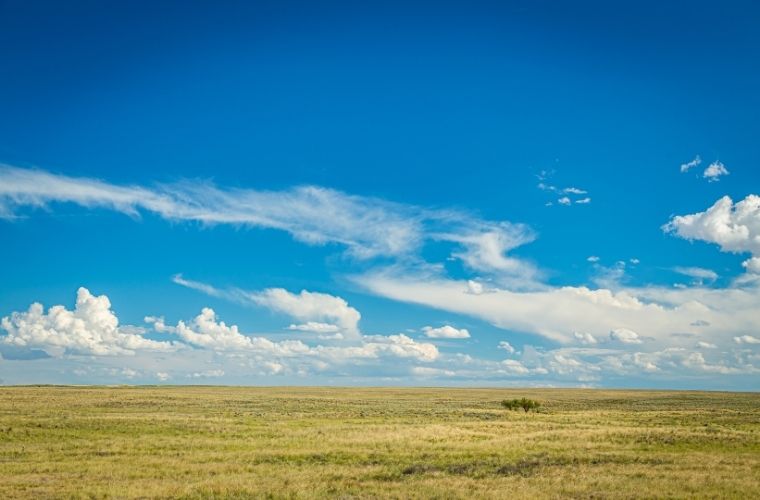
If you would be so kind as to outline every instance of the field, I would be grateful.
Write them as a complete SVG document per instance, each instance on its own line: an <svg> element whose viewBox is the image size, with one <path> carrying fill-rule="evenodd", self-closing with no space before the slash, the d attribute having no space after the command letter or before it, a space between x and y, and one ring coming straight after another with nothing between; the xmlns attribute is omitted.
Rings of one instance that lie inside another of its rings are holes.
<svg viewBox="0 0 760 500"><path fill-rule="evenodd" d="M538 497L707 497L760 498L760 393L732 393L530 389L521 390L475 389L152 387L0 387L0 498L86 497L151 498L341 497L346 498L399 497L473 498ZM504 410L499 401L524 396L543 402L538 414Z"/></svg>

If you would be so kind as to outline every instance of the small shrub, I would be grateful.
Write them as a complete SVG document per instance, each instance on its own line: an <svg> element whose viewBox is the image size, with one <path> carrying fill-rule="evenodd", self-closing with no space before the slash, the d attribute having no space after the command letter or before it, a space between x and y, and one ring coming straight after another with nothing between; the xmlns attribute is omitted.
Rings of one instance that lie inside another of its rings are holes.
<svg viewBox="0 0 760 500"><path fill-rule="evenodd" d="M501 402L502 406L507 409L515 411L516 410L523 409L526 413L532 410L537 411L540 406L541 406L539 402L534 400L525 398L524 397L520 399L505 400Z"/></svg>

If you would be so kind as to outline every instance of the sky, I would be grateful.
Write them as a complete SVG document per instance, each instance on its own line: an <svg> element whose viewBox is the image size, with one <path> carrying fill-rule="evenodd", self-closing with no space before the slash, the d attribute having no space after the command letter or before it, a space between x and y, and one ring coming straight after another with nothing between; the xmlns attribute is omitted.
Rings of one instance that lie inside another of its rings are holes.
<svg viewBox="0 0 760 500"><path fill-rule="evenodd" d="M760 92L760 6L752 2L360 2L59 2L0 0L0 383L628 387L728 390L760 390Z"/></svg>

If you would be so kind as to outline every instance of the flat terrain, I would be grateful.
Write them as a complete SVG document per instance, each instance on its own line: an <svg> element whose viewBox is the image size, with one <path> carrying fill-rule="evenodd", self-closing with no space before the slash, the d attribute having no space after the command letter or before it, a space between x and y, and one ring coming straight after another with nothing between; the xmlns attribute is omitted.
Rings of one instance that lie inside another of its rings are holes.
<svg viewBox="0 0 760 500"><path fill-rule="evenodd" d="M205 387L0 387L0 498L99 497L180 497L195 498L218 497L435 497L439 498L574 497L709 497L760 498L760 394L582 390L254 388ZM506 411L498 405L502 399L526 396L543 402L540 414Z"/></svg>

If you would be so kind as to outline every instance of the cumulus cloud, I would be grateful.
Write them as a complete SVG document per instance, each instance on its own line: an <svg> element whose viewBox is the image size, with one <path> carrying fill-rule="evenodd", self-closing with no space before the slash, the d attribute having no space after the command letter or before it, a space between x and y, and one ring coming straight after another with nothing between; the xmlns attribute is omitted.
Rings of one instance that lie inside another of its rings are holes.
<svg viewBox="0 0 760 500"><path fill-rule="evenodd" d="M414 359L418 361L428 362L436 359L439 354L437 347L431 343L418 342L403 334L385 336L381 335L360 336L357 340L345 346L327 346L321 345L311 346L300 340L273 341L263 336L243 334L237 325L228 325L219 319L212 309L204 308L199 315L189 322L180 321L174 326L167 326L162 318L146 317L146 321L152 324L157 331L175 333L181 340L197 348L229 353L252 353L262 356L262 361L277 362L285 366L283 359L294 359L338 363L346 363L352 360L375 359L385 356Z"/></svg>
<svg viewBox="0 0 760 500"><path fill-rule="evenodd" d="M445 326L435 328L430 326L423 327L422 329L426 337L431 338L462 339L471 337L468 329L458 329L448 325L443 325Z"/></svg>
<svg viewBox="0 0 760 500"><path fill-rule="evenodd" d="M398 335L380 336L365 336L366 341L363 348L365 352L375 357L379 354L391 354L398 357L405 358L412 358L422 361L432 361L438 358L439 354L438 348L434 344L418 342L403 334Z"/></svg>
<svg viewBox="0 0 760 500"><path fill-rule="evenodd" d="M725 175L729 175L729 172L726 168L723 163L719 161L716 161L712 163L704 170L703 175L704 178L708 179L708 182L715 182L719 181L721 177Z"/></svg>
<svg viewBox="0 0 760 500"><path fill-rule="evenodd" d="M743 336L738 336L733 338L734 342L738 344L760 344L760 338L755 337L750 335L741 335Z"/></svg>
<svg viewBox="0 0 760 500"><path fill-rule="evenodd" d="M505 341L500 341L497 347L499 349L501 349L505 351L510 354L514 354L516 351L512 345L509 342Z"/></svg>
<svg viewBox="0 0 760 500"><path fill-rule="evenodd" d="M472 280L467 280L467 292L475 295L479 295L485 292L484 286L480 283L476 281Z"/></svg>
<svg viewBox="0 0 760 500"><path fill-rule="evenodd" d="M272 288L257 292L248 292L247 297L254 303L272 310L286 314L291 317L303 321L311 321L313 325L320 320L327 321L339 327L341 331L351 334L358 335L358 324L361 317L359 311L352 307L342 298L328 294L303 290L299 293L293 293L281 288Z"/></svg>
<svg viewBox="0 0 760 500"><path fill-rule="evenodd" d="M359 328L358 324L361 318L359 311L349 305L343 298L324 293L303 290L298 293L293 293L281 288L271 288L258 291L248 291L236 288L228 289L220 289L208 284L186 279L179 274L172 278L175 283L201 292L214 297L219 297L239 303L264 307L273 311L285 314L304 323L289 325L290 330L308 331L316 333L334 333L341 332L350 337L355 337L359 335Z"/></svg>
<svg viewBox="0 0 760 500"><path fill-rule="evenodd" d="M612 340L627 344L639 344L643 341L638 337L640 336L634 331L629 329L623 328L619 328L611 331L609 335Z"/></svg>
<svg viewBox="0 0 760 500"><path fill-rule="evenodd" d="M15 312L3 318L0 325L8 334L0 339L3 343L19 347L44 350L50 356L58 357L65 354L112 355L134 355L137 351L148 350L168 352L179 348L173 343L156 341L145 338L137 327L119 326L118 318L111 309L111 303L106 295L94 296L84 287L78 289L75 310L70 310L62 305L51 306L46 313L42 305L34 302L26 312Z"/></svg>
<svg viewBox="0 0 760 500"><path fill-rule="evenodd" d="M585 190L573 187L567 187L569 188L565 188L561 191L564 193L575 194L587 194L587 191Z"/></svg>
<svg viewBox="0 0 760 500"><path fill-rule="evenodd" d="M694 159L686 163L680 165L680 171L681 173L685 173L687 172L691 169L700 165L702 161L699 155L697 155Z"/></svg>
<svg viewBox="0 0 760 500"><path fill-rule="evenodd" d="M264 337L258 336L251 336L241 333L237 325L227 325L224 321L220 321L212 308L203 308L200 314L188 322L180 320L175 326L168 327L160 320L152 322L158 331L172 332L185 342L197 348L231 352L240 351L256 351L281 356L292 356L302 354L308 351L309 347L300 340L289 340L274 342Z"/></svg>
<svg viewBox="0 0 760 500"><path fill-rule="evenodd" d="M742 373L742 370L735 367L731 367L721 364L708 363L701 352L692 352L685 356L681 362L683 366L708 373L717 373L726 375Z"/></svg>
<svg viewBox="0 0 760 500"><path fill-rule="evenodd" d="M526 375L530 373L530 370L519 361L517 360L508 359L501 361L500 366L501 370L507 373L515 375Z"/></svg>
<svg viewBox="0 0 760 500"><path fill-rule="evenodd" d="M747 272L755 274L760 274L760 257L753 257L741 263Z"/></svg>
<svg viewBox="0 0 760 500"><path fill-rule="evenodd" d="M585 197L575 201L576 204L587 204L591 202L591 198L589 197Z"/></svg>
<svg viewBox="0 0 760 500"><path fill-rule="evenodd" d="M704 212L673 217L668 223L663 226L663 230L677 236L691 241L696 240L717 244L724 252L742 253L747 252L752 254L752 258L744 262L744 267L750 272L756 271L758 262L756 258L760 257L760 196L754 195L748 195L745 199L734 204L730 197L724 196Z"/></svg>
<svg viewBox="0 0 760 500"><path fill-rule="evenodd" d="M570 198L566 196L558 198L557 201L560 205L562 205L569 206L572 202Z"/></svg>
<svg viewBox="0 0 760 500"><path fill-rule="evenodd" d="M597 256L593 255L591 256L590 256L586 259L587 261L592 263L596 263L600 261L600 258Z"/></svg>
<svg viewBox="0 0 760 500"><path fill-rule="evenodd" d="M587 332L574 332L573 335L576 340L580 343L586 345L591 345L599 343L594 336Z"/></svg>

